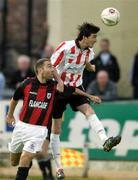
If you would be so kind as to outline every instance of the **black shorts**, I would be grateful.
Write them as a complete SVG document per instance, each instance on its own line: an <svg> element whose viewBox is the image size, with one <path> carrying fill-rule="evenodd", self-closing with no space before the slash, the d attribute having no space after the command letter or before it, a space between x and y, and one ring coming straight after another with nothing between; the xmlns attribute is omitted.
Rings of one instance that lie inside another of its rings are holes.
<svg viewBox="0 0 138 180"><path fill-rule="evenodd" d="M77 107L83 104L87 103L89 104L90 102L88 98L84 96L76 95L71 95L71 96L67 98L60 95L61 96L59 96L56 98L53 112L53 118L55 119L62 118L63 113L66 109L67 104L71 104L70 105L73 111L78 111ZM80 87L76 87L84 91L84 88L82 86L78 86Z"/></svg>

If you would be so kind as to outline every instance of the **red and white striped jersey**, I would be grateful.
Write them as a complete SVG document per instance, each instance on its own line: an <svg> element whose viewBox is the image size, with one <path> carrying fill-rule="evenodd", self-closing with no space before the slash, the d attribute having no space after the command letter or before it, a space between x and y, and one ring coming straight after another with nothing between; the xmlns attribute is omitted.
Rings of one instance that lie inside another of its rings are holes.
<svg viewBox="0 0 138 180"><path fill-rule="evenodd" d="M55 51L51 57L51 61L52 63L56 68L58 72L61 76L61 78L64 82L65 85L69 85L75 87L77 87L81 85L82 83L82 79L83 71L85 67L86 63L86 59L88 63L90 61L94 58L94 55L93 48L82 50L77 46L75 40L70 40L72 41L65 41L60 44L56 49Z"/></svg>

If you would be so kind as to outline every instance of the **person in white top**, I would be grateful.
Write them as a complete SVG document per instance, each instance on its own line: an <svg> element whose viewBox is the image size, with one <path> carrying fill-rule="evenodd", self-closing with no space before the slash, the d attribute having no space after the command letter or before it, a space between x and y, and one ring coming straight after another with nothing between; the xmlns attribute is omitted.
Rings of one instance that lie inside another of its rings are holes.
<svg viewBox="0 0 138 180"><path fill-rule="evenodd" d="M94 57L93 47L96 42L97 33L101 29L93 24L88 23L84 23L78 28L79 32L76 40L66 41L62 42L56 49L51 58L52 63L56 69L65 85L69 85L71 86L81 88L79 89L84 90L82 86L82 76L84 68L86 68L90 71L95 71L95 66L90 64L90 62ZM60 132L63 112L65 111L67 104L71 104L70 105L74 111L79 111L83 113L86 117L89 122L92 129L97 133L103 144L104 151L109 151L121 141L121 137L120 136L108 138L101 122L98 118L91 106L89 105L89 101L86 97L77 95L73 95L70 98L60 97L56 99L53 115L52 131L51 136L51 145L56 165L57 171L57 179L64 179L65 175L61 164L60 153Z"/></svg>

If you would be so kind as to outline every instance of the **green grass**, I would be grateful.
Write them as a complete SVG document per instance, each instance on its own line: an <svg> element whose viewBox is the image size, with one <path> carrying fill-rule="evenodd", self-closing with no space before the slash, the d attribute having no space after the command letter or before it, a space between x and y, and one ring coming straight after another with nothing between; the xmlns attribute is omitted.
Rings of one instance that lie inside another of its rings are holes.
<svg viewBox="0 0 138 180"><path fill-rule="evenodd" d="M104 179L91 178L93 179L89 178L77 178L73 177L75 178L72 177L71 178L67 178L64 180L102 180ZM42 177L34 176L36 177L28 177L28 179L26 180L42 180ZM0 180L14 180L14 177L9 177L11 176L5 177L1 177L0 175ZM55 180L56 180L56 179L55 178Z"/></svg>
<svg viewBox="0 0 138 180"><path fill-rule="evenodd" d="M136 178L125 178L127 177L121 178L109 178L111 179L107 178L103 177L104 178L95 178L97 177L93 178L95 177L85 178L81 178L73 177L75 178L71 177L69 177L64 180L136 180ZM3 176L0 176L0 180L14 180L14 177L10 176L5 176L7 177ZM27 180L42 180L42 177L38 176L31 176L30 178L29 176Z"/></svg>

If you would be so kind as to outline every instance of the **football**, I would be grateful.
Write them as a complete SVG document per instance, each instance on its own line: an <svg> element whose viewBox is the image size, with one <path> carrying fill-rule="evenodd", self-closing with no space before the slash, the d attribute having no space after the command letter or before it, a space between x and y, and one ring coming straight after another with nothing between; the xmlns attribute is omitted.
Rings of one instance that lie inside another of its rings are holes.
<svg viewBox="0 0 138 180"><path fill-rule="evenodd" d="M120 20L120 12L116 9L112 7L110 7L105 9L104 9L101 14L101 18L104 24L108 26L115 26Z"/></svg>

